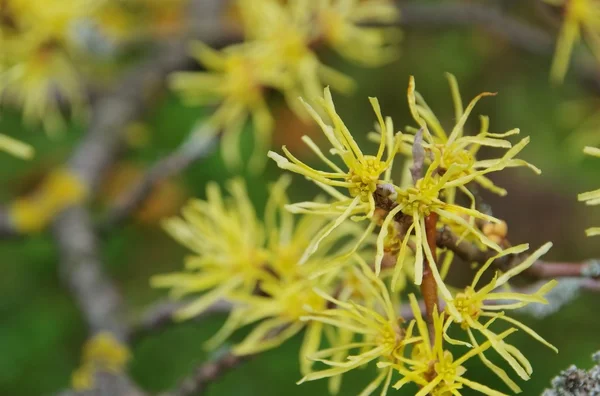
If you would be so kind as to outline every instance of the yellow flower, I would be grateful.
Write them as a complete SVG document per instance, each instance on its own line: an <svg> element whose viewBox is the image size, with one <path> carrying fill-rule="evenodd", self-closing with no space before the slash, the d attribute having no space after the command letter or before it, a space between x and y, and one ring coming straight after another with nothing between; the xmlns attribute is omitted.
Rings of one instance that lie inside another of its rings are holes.
<svg viewBox="0 0 600 396"><path fill-rule="evenodd" d="M360 279L362 288L372 297L372 301L355 302L351 301L344 302L317 289L317 293L336 307L306 316L302 319L319 322L356 334L345 343L333 342L334 346L315 353L309 357L330 366L330 368L308 374L300 380L299 384L308 381L339 376L347 372L365 365L372 361L395 362L402 358L406 346L417 342L421 339L412 335L414 322L411 322L405 329L402 325L404 321L396 312L396 307L385 284L372 272L361 258L357 256L361 269L355 267L351 268L357 278ZM366 388L361 395L368 395L384 382L382 394L386 393L390 384L393 368L389 366L382 370L375 379ZM330 359L341 351L345 352L346 360ZM358 335L359 341L353 340ZM357 354L350 353L357 350Z"/></svg>
<svg viewBox="0 0 600 396"><path fill-rule="evenodd" d="M530 328L515 319L505 315L504 310L518 309L532 303L548 303L543 296L557 284L556 280L549 281L533 294L526 294L508 291L494 291L499 288L505 286L510 279L526 270L551 248L552 243L548 242L530 255L518 265L501 275L496 274L487 285L477 288L478 283L483 274L497 258L511 254L520 254L529 248L527 244L512 247L489 259L477 272L470 286L455 295L454 300L448 303L447 308L451 306L459 313L458 317L448 310L449 316L444 328L444 337L448 343L466 345L473 347L478 345L472 330L478 331L487 338L491 345L510 365L521 378L527 380L532 372L531 366L523 354L516 347L498 340L499 336L490 329L491 325L496 321L503 321L524 331L540 342L557 352L556 348L550 344ZM518 386L507 376L505 372L490 361L481 353L479 355L486 366L496 373L513 391L519 391ZM470 343L451 339L446 333L451 323L459 323L462 329L468 333Z"/></svg>
<svg viewBox="0 0 600 396"><path fill-rule="evenodd" d="M421 387L416 396L434 395L432 396L461 395L460 389L467 387L489 396L506 396L502 393L494 390L484 385L470 380L465 377L466 369L461 365L474 356L483 352L491 347L491 342L487 341L481 345L472 349L457 359L454 359L451 353L444 349L443 340L444 313L438 314L436 309L433 314L434 340L430 340L429 330L423 318L415 297L412 293L409 297L412 309L415 315L418 330L422 341L415 345L410 358L403 358L400 363L392 364L383 362L378 364L381 368L388 367L395 369L404 377L394 384L392 388L399 389L411 381ZM510 329L497 336L499 341L517 330Z"/></svg>
<svg viewBox="0 0 600 396"><path fill-rule="evenodd" d="M496 95L488 92L484 92L477 96L464 108L456 79L452 74L446 73L450 87L454 106L456 123L449 133L445 131L440 122L419 93L415 91L415 81L411 75L408 90L408 102L412 116L422 129L424 141L423 145L433 159L439 162L439 168L438 173L443 174L452 164L461 166L463 170L450 179L447 187L458 188L466 194L470 195L464 186L468 181L473 181L485 188L500 195L506 195L506 190L496 186L484 175L510 167L526 166L538 173L542 172L537 168L523 160L513 158L530 142L528 137L521 140L518 144L514 146L503 138L520 133L518 127L504 133L492 133L488 132L489 124L489 117L481 116L481 128L478 134L474 136L464 136L464 126L474 107L482 97ZM502 158L483 160L477 160L476 156L481 147L503 148L508 150Z"/></svg>
<svg viewBox="0 0 600 396"><path fill-rule="evenodd" d="M600 204L600 189L598 189L593 191L582 193L578 195L578 200L586 203L586 205L596 205ZM584 153L596 157L600 157L600 149L593 147L584 147ZM586 235L591 236L600 235L600 227L591 227L586 230Z"/></svg>
<svg viewBox="0 0 600 396"><path fill-rule="evenodd" d="M207 292L176 314L177 319L186 319L199 314L219 299L228 297L231 293L236 292L251 295L259 281L271 276L265 268L267 256L264 248L265 240L265 232L247 195L245 187L241 180L234 180L228 185L232 198L224 200L218 186L211 182L207 187L207 201L191 200L182 211L182 217L170 218L164 222L165 229L179 242L195 253L186 259L186 271L178 273L154 276L150 283L155 287L171 288L171 294L178 298L191 293Z"/></svg>
<svg viewBox="0 0 600 396"><path fill-rule="evenodd" d="M399 13L397 7L392 1L380 0L363 1L355 0L326 0L318 2L316 6L317 19L324 38L330 45L344 57L368 66L377 66L388 62L397 56L397 49L390 46L396 43L399 33L398 29L388 28L365 27L359 25L367 22L374 23L392 23L398 19Z"/></svg>
<svg viewBox="0 0 600 396"><path fill-rule="evenodd" d="M334 199L332 203L304 202L289 205L288 209L296 213L310 213L327 216L334 215L338 216L326 227L316 234L301 261L303 262L315 251L323 240L346 220L351 217L355 220L374 219L376 206L373 195L378 185L391 181L391 170L394 158L401 140L394 136L391 118L383 119L377 99L369 98L377 117L381 134L377 155L365 155L360 148L336 111L329 89L326 88L319 102L331 121L333 125L327 124L311 106L305 103L306 108L319 125L332 147L331 152L342 160L346 169L341 168L328 158L308 136L304 136L303 140L332 171L322 171L314 169L297 159L284 147L282 148L287 158L271 151L267 155L276 162L279 167L302 175L313 181ZM367 229L365 236L373 230L376 223L372 222ZM349 195L344 194L335 188L345 189ZM387 148L387 159L382 158Z"/></svg>
<svg viewBox="0 0 600 396"><path fill-rule="evenodd" d="M18 42L19 49L10 67L0 74L0 91L6 98L22 108L25 121L30 124L41 121L45 129L50 132L55 132L64 126L64 121L58 101L56 100L57 94L71 105L74 113L80 112L84 99L79 74L68 55L64 50L49 43L45 46L28 47L28 43Z"/></svg>
<svg viewBox="0 0 600 396"><path fill-rule="evenodd" d="M94 376L96 371L104 371L112 373L120 373L124 371L127 363L131 358L131 354L127 347L120 343L111 333L106 332L102 332L95 335L94 337L87 341L83 349L82 360L82 365L73 373L72 380L73 387L76 391L91 390L94 386Z"/></svg>
<svg viewBox="0 0 600 396"><path fill-rule="evenodd" d="M564 21L557 41L556 48L551 71L551 77L554 82L562 82L566 74L573 49L583 33L589 42L589 47L596 59L600 61L600 5L594 0L545 0L547 3L564 8Z"/></svg>
<svg viewBox="0 0 600 396"><path fill-rule="evenodd" d="M304 322L299 319L311 312L319 312L326 308L326 300L312 290L319 282L312 280L305 279L292 282L278 281L264 282L260 284L261 291L265 296L232 295L231 300L240 305L240 319L237 328L260 321L243 341L233 347L233 353L240 355L254 354L269 349L277 347L304 329L305 330L304 339L299 355L301 372L305 374L309 372L313 363L306 357L313 354L319 347L322 338L323 324L317 321Z"/></svg>
<svg viewBox="0 0 600 396"><path fill-rule="evenodd" d="M13 202L9 210L12 221L18 231L25 233L31 233L41 231L59 214L67 207L80 203L87 197L87 189L78 176L68 169L62 168L51 171L39 188L32 194L18 199Z"/></svg>
<svg viewBox="0 0 600 396"><path fill-rule="evenodd" d="M27 0L6 0L0 12L0 44L2 48L0 74L0 95L23 107L25 120L29 122L41 120L48 131L55 131L62 126L63 120L59 107L57 97L69 103L72 107L71 111L76 114L84 101L84 97L79 75L73 59L77 51L76 38L72 30L77 22L92 15L99 3L88 0L65 1Z"/></svg>
<svg viewBox="0 0 600 396"><path fill-rule="evenodd" d="M387 235L390 223L399 213L408 217L410 224L402 238L402 244L397 257L394 279L398 277L401 271L408 252L408 243L414 231L415 242L414 249L414 276L415 284L420 285L423 277L424 260L429 261L432 273L445 300L452 301L452 296L442 279L433 256L433 252L427 240L425 220L427 216L434 214L438 215L441 223L450 221L460 225L471 237L476 238L484 245L497 251L501 251L500 246L486 236L473 224L466 220L463 216L476 218L498 224L500 220L476 210L445 202L441 198L441 193L448 185L450 180L465 169L456 164L449 167L442 176L436 175L436 171L439 167L439 163L436 159L428 168L423 178L419 179L414 187L410 187L404 190L396 188L397 197L396 201L397 205L392 209L383 224L378 239L378 255L376 259L376 266L380 262L383 252L384 239ZM395 288L394 280L391 288Z"/></svg>
<svg viewBox="0 0 600 396"><path fill-rule="evenodd" d="M334 69L327 66L320 61L313 49L313 45L319 41L320 35L313 20L316 3L304 0L299 0L282 3L276 0L237 0L244 20L245 32L248 40L260 47L268 68L272 70L278 70L285 74L286 81L283 92L291 108L301 115L304 114L302 108L298 106L296 97L301 96L310 98L319 96L324 84L346 92L353 88L353 81L348 77Z"/></svg>
<svg viewBox="0 0 600 396"><path fill-rule="evenodd" d="M218 109L210 119L210 123L218 130L224 129L222 145L223 156L228 166L238 166L242 163L239 151L240 144L239 138L247 119L251 117L255 132L255 148L251 166L258 167L264 162L264 154L267 150L273 129L273 120L264 97L264 89L282 84L277 82L276 73L269 70L263 59L258 46L243 44L228 47L222 51L216 51L200 42L195 42L191 47L192 55L209 70L205 72L176 72L171 77L171 86L180 94L187 105L218 105Z"/></svg>
<svg viewBox="0 0 600 396"><path fill-rule="evenodd" d="M216 185L208 186L207 201L195 201L183 210L184 219L170 219L166 225L172 235L198 255L187 260L187 272L153 277L152 282L155 286L172 288L172 293L177 296L193 292L208 291L175 315L180 319L185 319L200 313L219 298L224 298L236 305L221 330L206 343L208 348L220 346L234 331L252 324L253 328L244 340L233 348L233 352L240 355L252 354L276 347L304 329L305 337L300 353L300 365L303 373L308 373L313 363L305 358L317 350L321 342L323 327L320 322L307 322L299 319L307 314L325 309L327 301L312 290L317 287L327 290L335 286L336 272L318 278L313 275L321 268L336 262L337 247L349 234L341 229L303 265L299 265L299 260L314 233L326 223L324 219L308 215L302 216L298 221L282 207L287 202L286 189L290 182L289 178L282 178L270 188L270 197L266 205L264 225L258 221L241 182L237 179L229 186L235 201L224 204Z"/></svg>

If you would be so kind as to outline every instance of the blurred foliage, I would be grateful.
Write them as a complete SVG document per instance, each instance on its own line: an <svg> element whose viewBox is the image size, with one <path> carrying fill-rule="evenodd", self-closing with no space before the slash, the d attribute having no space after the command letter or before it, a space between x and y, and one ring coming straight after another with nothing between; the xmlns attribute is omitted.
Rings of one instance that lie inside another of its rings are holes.
<svg viewBox="0 0 600 396"><path fill-rule="evenodd" d="M393 117L398 128L403 128L409 117L405 101L408 76L414 74L421 92L442 120L451 121L450 95L443 73L447 71L455 74L461 85L463 96L469 98L483 90L498 92L498 96L484 99L478 106L477 114L488 114L493 121L491 131L501 131L516 127L533 139L522 157L544 170L539 178L523 170L511 171L495 180L510 191L506 198L488 197L496 215L508 221L510 238L515 243L530 242L534 248L549 239L556 244L547 259L574 260L597 256L597 241L584 238L584 228L600 222L600 212L576 202L577 193L597 187L600 162L573 155L565 143L572 127L585 121L577 114L572 116L562 111L565 101L593 96L571 78L561 87L552 87L548 81L550 60L522 53L481 32L471 31L426 32L406 31L401 59L376 71L349 66L332 53L322 54L329 63L356 78L358 89L352 96L334 95L340 115L354 131L367 131L374 122L366 96L378 96L385 114ZM57 271L58 253L49 232L27 238L0 242L3 271L0 282L0 395L32 395L49 394L68 386L71 373L79 364L80 349L86 338L85 325L68 290L62 286ZM134 222L101 236L103 243L102 257L107 270L116 281L134 315L153 302L165 297L163 292L150 289L148 282L150 275L179 269L184 252L154 223ZM515 345L526 352L534 367L533 379L521 385L525 395L539 394L559 371L571 364L587 366L590 354L599 348L600 320L596 307L598 295L584 295L558 313L539 321L523 317L524 322L536 329L561 352L558 356L519 333L515 337ZM150 392L165 390L210 356L202 348L202 342L217 330L224 318L215 317L200 323L185 323L146 337L133 346L134 358L129 369L135 380ZM299 376L296 352L300 344L300 336L282 347L251 360L210 387L208 395L326 395L326 381L296 385ZM26 162L0 155L0 198L4 203L31 187L50 165L62 163L82 135L83 127L77 126L55 138L23 126L18 114L4 112L0 121L0 130L32 144L37 150L35 161ZM126 161L143 169L173 150L191 130L198 115L198 110L183 107L172 95L166 95L144 121L150 133L148 144L130 149ZM192 166L175 182L191 196L203 196L207 180L223 181L231 176L217 153ZM274 181L280 172L271 163L262 175L246 175L252 198L258 203L266 199L265 181ZM352 394L363 386L372 375L365 370L345 377L341 394ZM293 143L300 135L294 122L281 122L276 134L277 143ZM316 192L309 183L297 177L289 194L299 199L310 197ZM475 373L472 378L499 382L473 359L467 367ZM251 134L246 131L243 144L248 157L251 145ZM106 202L100 199L94 207L99 220ZM409 388L401 394L412 394Z"/></svg>

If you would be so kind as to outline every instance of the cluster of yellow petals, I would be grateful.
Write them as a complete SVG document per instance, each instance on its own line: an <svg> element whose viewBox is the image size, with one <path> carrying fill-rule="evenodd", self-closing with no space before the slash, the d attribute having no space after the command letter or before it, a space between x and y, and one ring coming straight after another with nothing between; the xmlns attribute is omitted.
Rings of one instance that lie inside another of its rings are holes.
<svg viewBox="0 0 600 396"><path fill-rule="evenodd" d="M95 385L95 375L99 372L115 374L123 373L129 360L131 359L131 353L125 345L124 345L109 332L100 332L87 341L83 349L81 366L72 374L72 385L75 391L84 391L93 389Z"/></svg>
<svg viewBox="0 0 600 396"><path fill-rule="evenodd" d="M352 1L342 0L311 1L305 0L237 0L236 5L244 31L245 41L225 48L221 51L212 50L199 43L193 44L192 54L208 70L199 72L177 72L172 77L172 86L189 105L213 104L219 107L209 121L218 130L224 131L223 156L228 166L240 166L242 162L239 150L239 137L247 121L251 118L255 135L253 153L249 163L251 169L257 170L264 166L264 155L269 144L274 125L265 98L266 89L273 89L282 93L291 109L301 117L306 117L306 111L296 99L300 96L311 98L319 96L325 84L341 91L349 91L353 86L352 79L321 62L315 51L315 46L326 42L350 60L362 60L364 64L376 66L395 58L396 49L389 45L393 40L395 29L371 28L359 26L363 22L383 22L397 19L397 11L393 3L386 0Z"/></svg>
<svg viewBox="0 0 600 396"><path fill-rule="evenodd" d="M25 120L29 122L42 121L47 130L54 131L61 127L63 121L57 97L61 98L71 104L75 113L84 101L79 72L73 63L80 50L75 33L77 23L91 16L100 3L88 0L65 1L23 0L6 0L0 7L0 46L2 50L0 56L0 94L23 109Z"/></svg>
<svg viewBox="0 0 600 396"><path fill-rule="evenodd" d="M323 327L321 323L300 320L306 315L326 309L327 301L313 289L318 288L332 292L336 276L320 277L313 276L322 268L336 262L339 258L331 253L334 247L348 239L355 231L347 228L341 229L301 266L299 262L311 238L325 223L324 219L307 215L297 218L283 208L289 202L285 191L290 182L289 178L282 178L271 187L263 222L259 221L241 180L235 180L229 184L230 199L223 198L217 184L210 184L207 189L207 201L193 200L183 210L183 217L171 218L165 222L165 227L172 236L194 253L186 259L186 268L183 272L153 276L151 282L154 287L170 288L173 298L202 293L176 313L176 319L183 320L200 314L221 299L234 303L234 308L220 331L207 342L207 347L214 348L226 341L232 333L243 327L253 325L252 330L245 339L233 348L233 352L240 355L252 354L276 347L301 331L306 330L300 360L302 371L307 373L313 364L304 357L317 350L321 343Z"/></svg>

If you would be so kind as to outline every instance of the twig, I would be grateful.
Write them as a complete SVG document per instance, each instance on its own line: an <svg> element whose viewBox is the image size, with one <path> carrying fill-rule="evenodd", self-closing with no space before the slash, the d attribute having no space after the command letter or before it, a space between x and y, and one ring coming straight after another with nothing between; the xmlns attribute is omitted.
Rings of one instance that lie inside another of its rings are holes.
<svg viewBox="0 0 600 396"><path fill-rule="evenodd" d="M53 229L60 251L61 257L59 268L61 276L73 294L91 332L109 331L122 341L126 339L126 327L123 321L123 315L120 296L112 282L103 271L101 262L98 256L96 236L92 233L92 226L90 217L86 210L81 207L74 207L64 212L55 223Z"/></svg>
<svg viewBox="0 0 600 396"><path fill-rule="evenodd" d="M92 194L97 188L107 167L113 162L121 142L123 132L128 124L141 116L149 100L159 92L164 85L165 77L172 71L184 68L188 61L185 39L167 43L158 56L127 75L117 86L116 90L99 98L93 109L90 127L82 141L75 149L68 163L68 167L84 184ZM103 330L109 331L122 342L126 341L128 331L122 316L123 309L118 292L108 277L103 273L102 266L97 251L96 241L89 215L82 206L76 206L67 209L57 217L53 225L53 231L61 252L60 273L72 291L92 333ZM195 33L214 34L218 31L218 19L214 15L220 15L221 2L198 1L192 3L195 26L200 25ZM107 376L105 381L100 380L95 385L94 394L107 395L139 395L137 388L124 376ZM111 384L114 378L126 378L119 383L128 385L117 390Z"/></svg>
<svg viewBox="0 0 600 396"><path fill-rule="evenodd" d="M228 351L215 360L202 364L189 376L182 380L175 389L161 395L162 396L180 396L201 395L205 392L209 385L237 367L254 357L255 355L238 356Z"/></svg>
<svg viewBox="0 0 600 396"><path fill-rule="evenodd" d="M178 301L176 302L161 302L151 306L141 315L140 319L131 325L128 334L129 341L133 343L146 334L159 332L168 326L177 323L172 316L178 311L189 303L185 301ZM230 302L224 300L220 300L202 312L202 314L195 316L191 321L200 321L212 315L226 313L230 312L233 306Z"/></svg>
<svg viewBox="0 0 600 396"><path fill-rule="evenodd" d="M427 242L432 253L433 258L433 262L429 262L426 258L424 261L423 276L421 287L420 287L425 305L426 317L430 333L430 340L435 340L435 330L433 324L433 317L436 306L439 308L439 300L437 290L438 287L432 272L431 267L437 265L436 242L436 226L438 219L438 214L432 213L425 218L425 227Z"/></svg>
<svg viewBox="0 0 600 396"><path fill-rule="evenodd" d="M600 291L600 260L593 259L580 262L550 262L539 260L517 277L516 276L517 283L523 283L528 284L546 279L576 278L580 279L579 285L583 289L591 291ZM451 250L457 256L465 262L483 264L497 253L490 249L486 250L479 249L476 245L466 241L459 241L458 236L451 232L449 228L444 227L439 230L437 238L437 246ZM499 269L505 271L519 264L527 257L526 253L503 256L493 262L493 268Z"/></svg>
<svg viewBox="0 0 600 396"><path fill-rule="evenodd" d="M156 185L173 176L179 174L195 162L205 157L211 153L216 144L217 139L212 132L208 131L209 126L204 126L199 131L195 131L179 148L152 166L140 181L136 183L133 187L118 198L114 206L110 208L104 222L101 226L101 230L109 230L123 222L133 211L141 206L152 192Z"/></svg>

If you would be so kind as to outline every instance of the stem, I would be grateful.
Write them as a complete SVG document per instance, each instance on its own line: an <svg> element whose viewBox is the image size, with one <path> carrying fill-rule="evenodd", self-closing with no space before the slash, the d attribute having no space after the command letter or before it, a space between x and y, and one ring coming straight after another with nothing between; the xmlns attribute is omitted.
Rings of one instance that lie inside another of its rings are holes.
<svg viewBox="0 0 600 396"><path fill-rule="evenodd" d="M437 213L432 213L425 218L425 225L427 242L431 250L434 262L430 264L426 259L424 262L423 278L421 286L421 291L425 305L426 313L426 320L431 334L434 333L433 322L433 312L435 307L440 305L437 290L437 285L430 267L436 264L437 259L436 248L437 231L436 228L438 217ZM430 334L431 343L434 339L434 335Z"/></svg>

